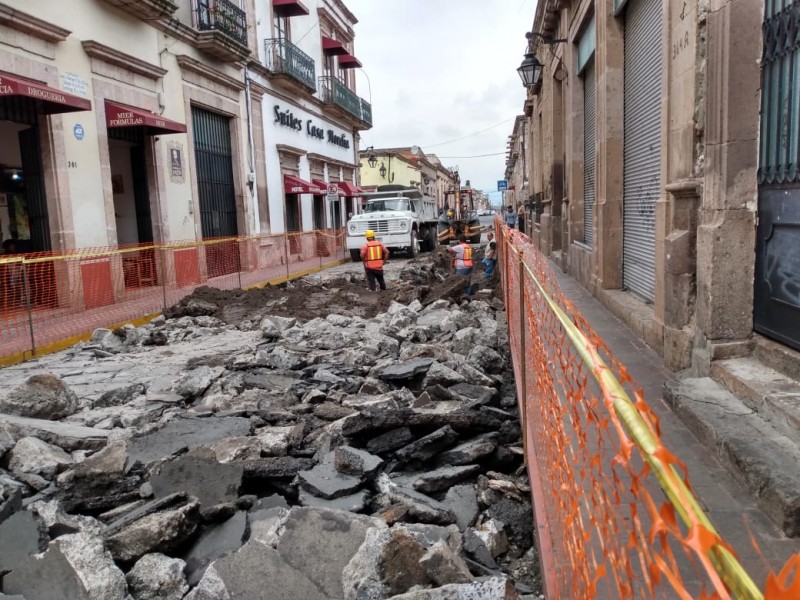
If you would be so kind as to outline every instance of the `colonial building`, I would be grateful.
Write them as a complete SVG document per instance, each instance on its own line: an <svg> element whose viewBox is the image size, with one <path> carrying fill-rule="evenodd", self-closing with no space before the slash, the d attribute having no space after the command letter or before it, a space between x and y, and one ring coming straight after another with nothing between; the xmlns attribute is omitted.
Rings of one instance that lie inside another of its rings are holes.
<svg viewBox="0 0 800 600"><path fill-rule="evenodd" d="M364 189L373 190L378 186L392 184L417 187L428 196L436 199L438 208L446 208L448 202L447 193L452 194L458 180L458 171L444 166L435 154L426 154L417 146L409 147L377 149L370 148L360 152L360 165L361 185Z"/></svg>
<svg viewBox="0 0 800 600"><path fill-rule="evenodd" d="M4 239L13 239L18 252L202 239L341 226L347 199L355 195L357 131L371 126L371 106L355 94L352 69L361 65L352 54L355 18L339 0L286 1L222 0L84 0L27 2L12 0L0 3L0 204L0 230ZM328 182L341 200L324 206Z"/></svg>
<svg viewBox="0 0 800 600"><path fill-rule="evenodd" d="M265 205L262 227L273 232L294 231L342 227L349 213L356 211L358 193L356 172L359 131L371 128L372 118L370 103L356 94L354 69L362 66L353 49L355 17L340 0L273 1L256 3L256 36L258 40L258 61L251 61L248 66L253 94L253 112L257 115L256 154L264 157L266 165L266 194L270 201Z"/></svg>
<svg viewBox="0 0 800 600"><path fill-rule="evenodd" d="M524 194L540 201L541 209L530 232L540 248L634 328L675 369L692 366L705 373L714 359L747 354L753 349L754 332L800 349L799 230L800 202L793 201L799 112L790 97L792 71L780 66L796 56L785 26L800 9L798 1L780 4L738 0L705 3L656 0L542 0L535 14L529 50L543 67L527 96L524 128L515 127L515 137L526 136L534 150L525 162L530 174Z"/></svg>

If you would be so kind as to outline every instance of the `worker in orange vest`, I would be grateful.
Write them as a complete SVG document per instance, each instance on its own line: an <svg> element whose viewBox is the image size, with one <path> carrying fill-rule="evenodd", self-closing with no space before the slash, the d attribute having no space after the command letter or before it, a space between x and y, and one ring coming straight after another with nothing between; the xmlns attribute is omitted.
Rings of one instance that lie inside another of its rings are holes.
<svg viewBox="0 0 800 600"><path fill-rule="evenodd" d="M468 242L466 236L461 235L459 239L459 244L452 247L448 247L448 251L453 255L455 270L456 275L468 276L472 273L473 265L473 248Z"/></svg>
<svg viewBox="0 0 800 600"><path fill-rule="evenodd" d="M383 270L383 265L388 261L390 254L386 246L382 242L375 240L375 234L373 230L367 230L365 233L366 243L360 248L360 255L365 267L365 271L370 291L376 291L376 281L382 291L386 289L386 287Z"/></svg>

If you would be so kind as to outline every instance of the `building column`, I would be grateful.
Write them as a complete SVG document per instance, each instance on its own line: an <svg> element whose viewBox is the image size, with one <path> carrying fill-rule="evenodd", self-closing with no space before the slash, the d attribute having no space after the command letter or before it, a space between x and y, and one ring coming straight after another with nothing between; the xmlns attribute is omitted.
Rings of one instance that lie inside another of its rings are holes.
<svg viewBox="0 0 800 600"><path fill-rule="evenodd" d="M598 289L618 289L622 287L623 213L623 152L624 41L623 23L613 15L613 4L609 2L597 3L597 38L595 59L597 78L597 120L596 127L597 143L595 248L593 255L593 278Z"/></svg>
<svg viewBox="0 0 800 600"><path fill-rule="evenodd" d="M731 351L731 342L741 342L751 337L753 326L753 285L755 262L755 222L758 193L756 175L757 168L760 100L760 73L758 64L762 51L761 30L763 3L750 0L711 0L708 18L707 70L705 91L706 127L704 191L697 240L697 334L692 365L701 373L707 371L709 361L722 355L719 346Z"/></svg>

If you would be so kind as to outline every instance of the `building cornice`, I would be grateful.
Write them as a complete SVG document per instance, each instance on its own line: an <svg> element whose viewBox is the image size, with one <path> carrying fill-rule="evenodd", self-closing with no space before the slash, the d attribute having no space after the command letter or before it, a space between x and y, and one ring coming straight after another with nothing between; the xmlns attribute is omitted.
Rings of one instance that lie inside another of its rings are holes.
<svg viewBox="0 0 800 600"><path fill-rule="evenodd" d="M176 59L181 69L202 76L231 90L239 92L245 90L245 83L210 67L206 64L186 55L178 55Z"/></svg>
<svg viewBox="0 0 800 600"><path fill-rule="evenodd" d="M303 149L284 144L276 144L276 148L279 153L287 154L298 157L306 155L307 151Z"/></svg>
<svg viewBox="0 0 800 600"><path fill-rule="evenodd" d="M71 31L48 22L8 6L4 4L0 4L0 24L4 25L12 29L28 34L45 41L53 43L57 43L66 40L71 33Z"/></svg>
<svg viewBox="0 0 800 600"><path fill-rule="evenodd" d="M310 160L322 161L339 166L347 168L352 168L354 169L359 168L360 165L340 160L316 153L308 153L307 155Z"/></svg>
<svg viewBox="0 0 800 600"><path fill-rule="evenodd" d="M167 74L167 70L92 40L82 41L84 50L88 56L114 66L120 67L153 80L157 80Z"/></svg>

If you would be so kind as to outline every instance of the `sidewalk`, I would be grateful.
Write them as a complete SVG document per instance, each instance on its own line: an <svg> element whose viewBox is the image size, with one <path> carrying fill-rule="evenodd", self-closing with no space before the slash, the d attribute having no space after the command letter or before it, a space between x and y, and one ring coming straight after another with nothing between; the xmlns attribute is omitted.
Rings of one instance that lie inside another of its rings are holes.
<svg viewBox="0 0 800 600"><path fill-rule="evenodd" d="M724 540L730 544L745 568L762 589L769 570L779 571L791 555L800 552L800 539L787 538L779 528L758 508L749 492L733 478L717 459L696 438L671 411L663 399L663 384L675 374L665 367L661 358L577 282L553 265L553 271L564 293L582 313L618 360L623 364L643 389L645 397L660 420L664 445L686 464L690 481L706 512ZM758 544L759 551L752 546L751 534Z"/></svg>

